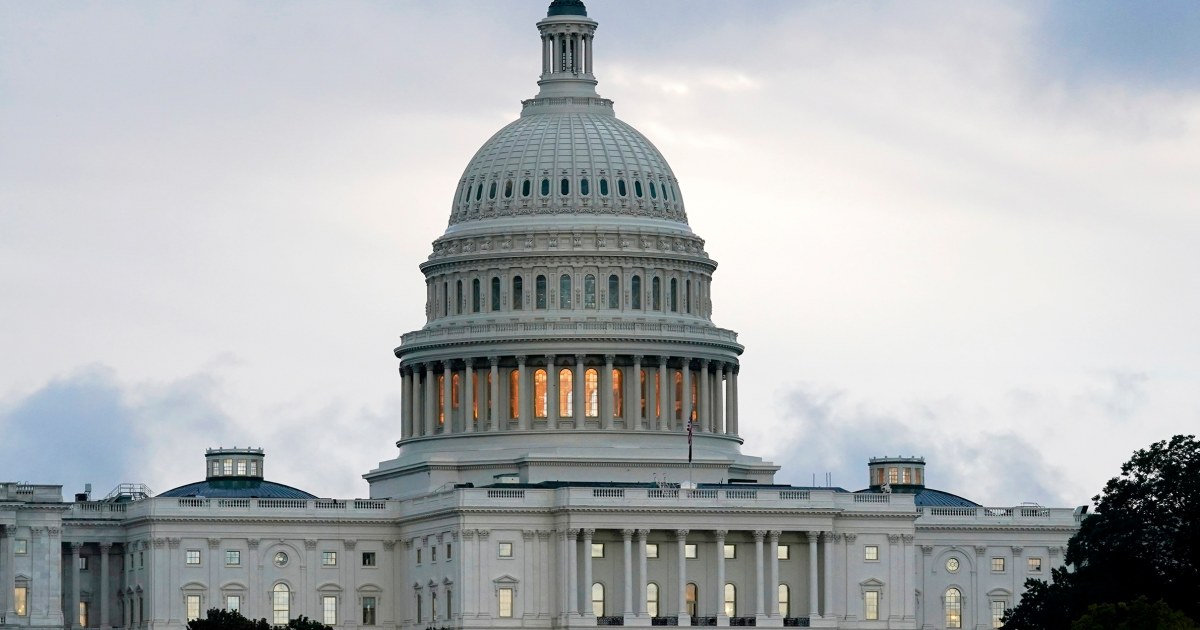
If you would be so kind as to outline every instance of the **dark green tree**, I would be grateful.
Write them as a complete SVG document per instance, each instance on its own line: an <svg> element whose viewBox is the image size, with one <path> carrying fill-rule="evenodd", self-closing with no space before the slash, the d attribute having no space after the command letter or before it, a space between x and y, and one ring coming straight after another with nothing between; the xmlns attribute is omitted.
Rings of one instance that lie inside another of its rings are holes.
<svg viewBox="0 0 1200 630"><path fill-rule="evenodd" d="M189 630L270 630L270 626L265 619L254 620L246 618L240 612L213 608L208 610L204 617L189 621L187 625Z"/></svg>
<svg viewBox="0 0 1200 630"><path fill-rule="evenodd" d="M1144 598L1139 598L1130 603L1122 602L1114 604L1109 603L1090 606L1085 614L1071 625L1071 630L1200 630L1186 615L1169 607L1163 600L1151 604Z"/></svg>
<svg viewBox="0 0 1200 630"><path fill-rule="evenodd" d="M331 626L318 622L302 615L297 618L290 620L287 626L288 630L333 630Z"/></svg>
<svg viewBox="0 0 1200 630"><path fill-rule="evenodd" d="M1072 622L1089 613L1089 606L1132 602L1141 597L1150 602L1157 602L1192 619L1200 618L1200 599L1196 593L1200 582L1200 442L1193 436L1179 435L1137 451L1122 467L1120 476L1110 479L1099 496L1093 497L1096 512L1083 520L1079 532L1070 540L1065 559L1072 571L1060 568L1052 571L1050 584L1036 579L1026 582L1027 591L1020 604L1006 615L1006 630L1070 630Z"/></svg>

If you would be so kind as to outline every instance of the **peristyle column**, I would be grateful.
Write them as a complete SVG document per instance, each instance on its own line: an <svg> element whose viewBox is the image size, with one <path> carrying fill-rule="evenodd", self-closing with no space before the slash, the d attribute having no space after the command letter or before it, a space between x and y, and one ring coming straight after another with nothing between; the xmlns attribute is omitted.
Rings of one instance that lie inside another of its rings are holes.
<svg viewBox="0 0 1200 630"><path fill-rule="evenodd" d="M586 406L589 401L585 400L585 376L584 359L585 355L581 354L575 354L575 369L572 382L574 391L573 400L573 413L575 429L581 429L585 428L585 416Z"/></svg>
<svg viewBox="0 0 1200 630"><path fill-rule="evenodd" d="M583 573L582 596L579 603L579 610L580 614L586 617L594 617L594 611L591 606L591 590L593 581L592 576L592 542L595 531L595 529L582 529L583 545L582 543L583 563Z"/></svg>
<svg viewBox="0 0 1200 630"><path fill-rule="evenodd" d="M649 529L637 529L638 551L638 575L637 580L638 592L636 596L636 613L638 617L645 617L647 613L646 606L646 599L648 579L647 576L647 541Z"/></svg>
<svg viewBox="0 0 1200 630"><path fill-rule="evenodd" d="M501 414L501 401L499 393L500 389L498 366L500 361L498 356L489 356L490 374L489 400L490 406L490 431L498 431Z"/></svg>
<svg viewBox="0 0 1200 630"><path fill-rule="evenodd" d="M772 529L769 533L769 545L767 548L767 552L769 560L770 572L769 579L767 583L767 595L768 599L767 614L770 617L775 617L780 615L778 596L779 590L779 553L778 553L781 531Z"/></svg>
<svg viewBox="0 0 1200 630"><path fill-rule="evenodd" d="M809 579L810 619L820 619L818 593L817 539L820 533L819 531L807 531L806 535L808 539L809 551Z"/></svg>
<svg viewBox="0 0 1200 630"><path fill-rule="evenodd" d="M464 381L461 385L463 396L462 404L463 416L463 430L466 432L473 432L475 420L475 383L473 362L473 358L468 357L464 359L465 364L464 373Z"/></svg>
<svg viewBox="0 0 1200 630"><path fill-rule="evenodd" d="M755 544L755 582L756 586L755 605L755 617L761 617L764 613L764 599L765 573L764 568L763 545L764 537L766 533L764 530L755 530L753 533Z"/></svg>
<svg viewBox="0 0 1200 630"><path fill-rule="evenodd" d="M632 538L634 533L634 529L621 529L623 541L623 569L624 573L623 588L623 617L630 617L634 614L633 601Z"/></svg>
<svg viewBox="0 0 1200 630"><path fill-rule="evenodd" d="M727 625L728 619L724 606L725 564L725 556L724 552L727 530L715 530L714 532L716 539L715 549L716 567L716 582L714 592L714 599L718 626Z"/></svg>
<svg viewBox="0 0 1200 630"><path fill-rule="evenodd" d="M109 606L110 593L109 580L109 557L113 543L105 542L100 544L100 569L101 573L100 580L100 626L102 630L110 629Z"/></svg>
<svg viewBox="0 0 1200 630"><path fill-rule="evenodd" d="M689 625L690 620L687 613L686 602L686 588L687 584L686 567L686 541L689 530L685 529L676 529L678 560L678 588L677 613L680 625Z"/></svg>
<svg viewBox="0 0 1200 630"><path fill-rule="evenodd" d="M713 433L720 433L724 432L724 423L723 412L724 408L723 395L724 381L723 377L724 367L724 363L718 361L715 366L715 372L713 378L713 402L712 406L713 428Z"/></svg>
<svg viewBox="0 0 1200 630"><path fill-rule="evenodd" d="M612 429L614 421L613 378L612 379L614 355L609 354L604 356L605 359L604 370L600 376L600 390L599 394L600 402L600 414L602 421L602 427L605 429Z"/></svg>

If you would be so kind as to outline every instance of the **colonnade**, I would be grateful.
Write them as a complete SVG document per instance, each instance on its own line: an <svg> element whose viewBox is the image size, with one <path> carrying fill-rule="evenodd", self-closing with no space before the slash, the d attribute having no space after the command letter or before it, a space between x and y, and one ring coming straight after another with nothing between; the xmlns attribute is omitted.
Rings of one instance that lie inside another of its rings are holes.
<svg viewBox="0 0 1200 630"><path fill-rule="evenodd" d="M28 539L18 536L18 525L4 523L0 528L0 553L2 557L0 569L0 617L7 619L6 624L15 624L18 616L23 616L34 625L49 625L58 626L63 624L61 587L62 529L58 527L36 525L28 528ZM32 571L28 578L20 578L15 570L16 545L18 540L24 541L25 549L24 554L31 556L32 565L45 567L44 571ZM24 587L24 615L17 615L17 587Z"/></svg>
<svg viewBox="0 0 1200 630"><path fill-rule="evenodd" d="M590 33L580 32L562 32L554 33L542 32L542 39L543 56L542 61L542 74L547 75L559 73L582 74L592 74L592 42L594 35Z"/></svg>
<svg viewBox="0 0 1200 630"><path fill-rule="evenodd" d="M98 557L100 566L97 568L89 566L89 570L100 570L98 608L93 608L89 601L88 619L83 618L81 609L82 595L81 572L81 561L82 551L88 543L74 542L70 544L72 577L70 594L65 618L73 628L90 627L111 628L111 622L109 605L111 596L109 580L110 568L110 556L113 546L112 542L102 542L96 543L98 553L88 555L89 559ZM94 622L97 618L99 623Z"/></svg>
<svg viewBox="0 0 1200 630"><path fill-rule="evenodd" d="M474 357L402 365L402 439L456 433L572 429L685 430L690 417L696 431L736 435L738 431L738 363L688 357L628 355L546 355L532 358L525 355Z"/></svg>

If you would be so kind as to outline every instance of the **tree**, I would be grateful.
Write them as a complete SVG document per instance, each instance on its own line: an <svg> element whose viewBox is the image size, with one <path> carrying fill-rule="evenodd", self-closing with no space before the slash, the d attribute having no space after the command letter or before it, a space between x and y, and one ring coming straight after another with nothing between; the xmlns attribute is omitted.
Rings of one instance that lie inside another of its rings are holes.
<svg viewBox="0 0 1200 630"><path fill-rule="evenodd" d="M1130 603L1104 604L1089 606L1088 611L1071 625L1071 630L1199 630L1197 626L1184 614L1171 608L1161 600L1151 604L1142 596Z"/></svg>
<svg viewBox="0 0 1200 630"><path fill-rule="evenodd" d="M287 626L288 630L333 630L331 626L321 623L301 615L298 618L290 620Z"/></svg>
<svg viewBox="0 0 1200 630"><path fill-rule="evenodd" d="M246 618L238 611L233 611L213 608L207 611L205 617L192 620L187 623L188 630L270 630L270 626L265 619L253 620Z"/></svg>
<svg viewBox="0 0 1200 630"><path fill-rule="evenodd" d="M1200 580L1200 442L1193 436L1179 435L1137 451L1122 467L1120 476L1108 480L1101 495L1094 497L1095 514L1084 519L1077 534L1070 539L1065 560L1074 569L1059 568L1051 572L1051 583L1030 579L1026 584L1027 591L1020 604L1006 615L1006 630L1070 630L1072 621L1094 614L1088 607L1134 602L1140 597L1163 605L1193 619L1200 618L1200 598L1195 597ZM1095 614L1108 614L1109 608L1097 608Z"/></svg>

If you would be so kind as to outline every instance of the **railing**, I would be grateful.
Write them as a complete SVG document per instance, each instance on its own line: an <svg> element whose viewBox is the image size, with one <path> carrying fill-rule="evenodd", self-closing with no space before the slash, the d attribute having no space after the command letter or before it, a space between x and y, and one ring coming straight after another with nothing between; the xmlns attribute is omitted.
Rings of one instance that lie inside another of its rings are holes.
<svg viewBox="0 0 1200 630"><path fill-rule="evenodd" d="M782 500L810 500L810 492L806 490L781 490L778 497Z"/></svg>
<svg viewBox="0 0 1200 630"><path fill-rule="evenodd" d="M602 616L597 618L597 626L624 626L624 616Z"/></svg>
<svg viewBox="0 0 1200 630"><path fill-rule="evenodd" d="M127 504L121 503L82 502L74 504L74 508L82 512L105 513L125 513L127 510Z"/></svg>
<svg viewBox="0 0 1200 630"><path fill-rule="evenodd" d="M602 498L625 498L625 490L622 488L593 488L593 497Z"/></svg>
<svg viewBox="0 0 1200 630"><path fill-rule="evenodd" d="M651 617L651 626L677 626L679 625L677 616L665 616L663 617Z"/></svg>
<svg viewBox="0 0 1200 630"><path fill-rule="evenodd" d="M717 626L717 617L713 616L693 616L691 619L691 626Z"/></svg>
<svg viewBox="0 0 1200 630"><path fill-rule="evenodd" d="M369 500L355 499L353 505L355 509L381 510L386 509L387 505L386 501L380 500Z"/></svg>
<svg viewBox="0 0 1200 630"><path fill-rule="evenodd" d="M890 503L891 494L882 493L878 494L860 493L853 495L855 503Z"/></svg>
<svg viewBox="0 0 1200 630"><path fill-rule="evenodd" d="M725 497L729 499L757 499L758 495L757 490L725 490Z"/></svg>
<svg viewBox="0 0 1200 630"><path fill-rule="evenodd" d="M179 498L178 503L179 507L209 507L209 500L200 498Z"/></svg>
<svg viewBox="0 0 1200 630"><path fill-rule="evenodd" d="M258 507L262 508L285 509L289 509L304 508L308 507L308 501L303 499L258 499Z"/></svg>
<svg viewBox="0 0 1200 630"><path fill-rule="evenodd" d="M521 489L487 489L487 498L514 498L523 499L525 496L525 490Z"/></svg>
<svg viewBox="0 0 1200 630"><path fill-rule="evenodd" d="M587 333L598 334L617 334L640 333L657 337L667 334L715 339L731 343L737 343L737 334L733 331L712 326L650 322L524 322L454 325L410 332L402 335L402 344L407 345L419 343L493 336L510 336L517 333L578 335Z"/></svg>
<svg viewBox="0 0 1200 630"><path fill-rule="evenodd" d="M689 498L694 498L698 499L700 498L713 499L717 498L717 490L711 489L693 489L687 490L686 495Z"/></svg>
<svg viewBox="0 0 1200 630"><path fill-rule="evenodd" d="M674 499L679 497L679 490L672 488L664 489L657 488L648 490L648 497L652 499L663 499L670 498Z"/></svg>
<svg viewBox="0 0 1200 630"><path fill-rule="evenodd" d="M315 503L315 508L320 509L339 509L343 510L346 509L347 505L345 501L333 500L317 500Z"/></svg>
<svg viewBox="0 0 1200 630"><path fill-rule="evenodd" d="M756 626L756 617L752 616L743 616L741 617L730 617L729 622L729 626Z"/></svg>
<svg viewBox="0 0 1200 630"><path fill-rule="evenodd" d="M788 617L783 619L783 625L786 627L810 627L810 617Z"/></svg>
<svg viewBox="0 0 1200 630"><path fill-rule="evenodd" d="M250 507L250 499L246 498L230 498L226 499L217 499L217 507L230 508L246 508Z"/></svg>
<svg viewBox="0 0 1200 630"><path fill-rule="evenodd" d="M1021 522L1035 519L1044 524L1071 526L1078 525L1078 520L1070 508L1048 508L1037 506L999 507L980 507L946 506L944 507L923 507L917 508L921 521L926 523L943 521L956 523L971 520L987 523Z"/></svg>

